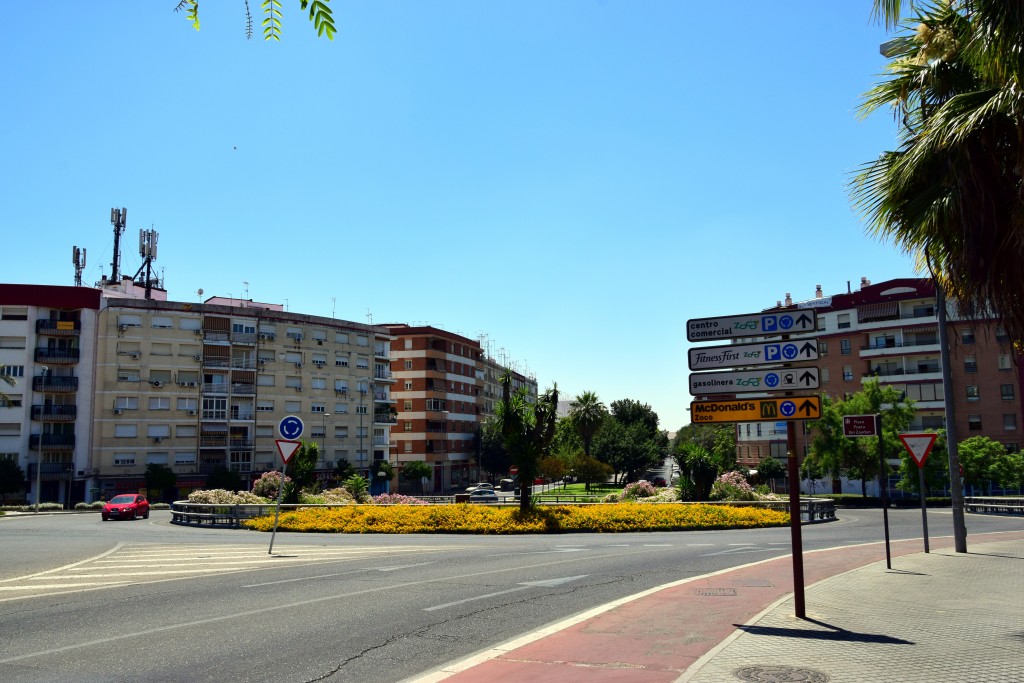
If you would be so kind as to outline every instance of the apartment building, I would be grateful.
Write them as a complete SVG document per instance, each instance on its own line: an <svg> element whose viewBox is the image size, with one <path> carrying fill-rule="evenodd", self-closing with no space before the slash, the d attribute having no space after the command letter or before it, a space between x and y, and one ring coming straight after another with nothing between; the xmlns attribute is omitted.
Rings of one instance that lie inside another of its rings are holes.
<svg viewBox="0 0 1024 683"><path fill-rule="evenodd" d="M107 288L0 285L0 363L17 384L3 390L12 397L12 406L0 408L0 456L15 458L34 482L36 462L41 461L42 501L78 502L143 488L146 465L165 465L177 474L179 494L202 486L213 469L223 467L250 479L279 466L277 423L286 415L298 415L306 425L302 439L318 442L321 452L319 475L325 479L338 460L345 459L370 476L374 461L389 460L390 429L395 421L391 391L390 336L381 328L328 318L287 312L279 305L213 297L202 303L166 301L166 291L150 289L150 299L140 298L135 285L121 283Z"/></svg>
<svg viewBox="0 0 1024 683"><path fill-rule="evenodd" d="M930 278L906 278L874 284L863 278L858 290L825 297L819 286L811 300L778 302L777 307L814 308L818 315L818 331L814 335L819 341L821 392L840 399L861 389L865 380L876 377L881 383L894 386L915 402L916 415L910 431L941 429L946 425L947 414L942 376L935 288ZM946 307L954 396L953 411L960 439L982 434L1002 443L1010 450L1019 450L1022 413L1021 391L1024 383L1021 360L994 318L968 319L952 303ZM737 425L737 461L754 469L763 457L786 457L786 423L741 423ZM798 431L798 454L806 454L811 440L804 422L805 428Z"/></svg>
<svg viewBox="0 0 1024 683"><path fill-rule="evenodd" d="M494 415L501 396L500 378L507 371L511 372L513 391L525 386L529 401L537 398L537 379L507 368L484 352L479 341L433 327L392 324L384 326L393 339L391 343L391 365L395 380L394 394L397 404L397 425L392 435L398 465L415 460L426 462L433 467L433 475L427 487L429 491L438 492L461 488L481 477L479 462L479 430L482 423Z"/></svg>

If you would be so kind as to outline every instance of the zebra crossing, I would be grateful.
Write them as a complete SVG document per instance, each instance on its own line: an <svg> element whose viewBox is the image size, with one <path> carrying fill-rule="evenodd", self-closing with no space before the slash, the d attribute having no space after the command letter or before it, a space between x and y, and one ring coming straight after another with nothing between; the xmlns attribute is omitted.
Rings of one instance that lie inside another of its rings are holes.
<svg viewBox="0 0 1024 683"><path fill-rule="evenodd" d="M293 545L278 547L273 555L269 554L266 545L240 545L119 543L109 551L82 561L30 575L0 581L0 602L18 599L101 589L135 584L285 567L375 559L396 558L407 561L409 555L444 552L459 549L459 546L416 545L380 547L358 546ZM376 568L386 569L388 565L382 564Z"/></svg>

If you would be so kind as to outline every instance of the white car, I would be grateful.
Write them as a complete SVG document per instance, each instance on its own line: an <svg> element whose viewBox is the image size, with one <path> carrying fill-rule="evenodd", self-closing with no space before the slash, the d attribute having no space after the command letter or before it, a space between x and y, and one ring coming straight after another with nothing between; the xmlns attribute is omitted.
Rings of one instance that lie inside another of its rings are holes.
<svg viewBox="0 0 1024 683"><path fill-rule="evenodd" d="M480 488L469 493L469 503L495 503L499 501L499 497L493 490Z"/></svg>
<svg viewBox="0 0 1024 683"><path fill-rule="evenodd" d="M493 492L494 488L493 484L485 482L480 482L482 483L477 483L470 486L465 489L466 493L471 493L478 490L485 490Z"/></svg>

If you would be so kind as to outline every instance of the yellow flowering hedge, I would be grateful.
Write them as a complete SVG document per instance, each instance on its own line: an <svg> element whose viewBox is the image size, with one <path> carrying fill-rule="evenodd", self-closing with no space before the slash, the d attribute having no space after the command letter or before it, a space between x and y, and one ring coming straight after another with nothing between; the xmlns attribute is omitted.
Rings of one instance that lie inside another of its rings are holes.
<svg viewBox="0 0 1024 683"><path fill-rule="evenodd" d="M516 508L466 504L421 506L405 505L383 506L345 506L329 508L309 508L281 513L278 526L280 531L356 533L439 533L516 534L529 533L666 531L783 526L789 523L789 512L763 508L697 504L676 505L668 504L659 505L624 503L611 505L575 506L544 506L522 513ZM270 531L273 527L273 514L245 521L243 526L260 531Z"/></svg>

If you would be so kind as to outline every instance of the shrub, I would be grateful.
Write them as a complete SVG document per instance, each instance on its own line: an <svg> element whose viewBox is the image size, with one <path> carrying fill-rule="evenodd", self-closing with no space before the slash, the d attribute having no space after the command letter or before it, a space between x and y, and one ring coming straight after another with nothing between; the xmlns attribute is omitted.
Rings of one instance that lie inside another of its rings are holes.
<svg viewBox="0 0 1024 683"><path fill-rule="evenodd" d="M188 501L193 503L214 504L222 504L226 505L235 504L267 504L269 500L248 491L243 491L233 492L222 489L212 489L210 490L197 490L189 494Z"/></svg>
<svg viewBox="0 0 1024 683"><path fill-rule="evenodd" d="M643 480L628 484L624 489L618 499L622 501L633 500L654 496L657 492L654 486L649 481Z"/></svg>
<svg viewBox="0 0 1024 683"><path fill-rule="evenodd" d="M263 473L253 484L252 491L255 495L272 500L276 500L278 496L278 491L280 484L281 473L275 470ZM291 478L285 475L285 484L291 482Z"/></svg>
<svg viewBox="0 0 1024 683"><path fill-rule="evenodd" d="M101 510L104 505L104 501L95 501L91 503L80 502L75 505L74 509L79 510Z"/></svg>
<svg viewBox="0 0 1024 683"><path fill-rule="evenodd" d="M713 484L710 495L710 500L743 500L747 501L755 499L755 492L741 472L731 471L723 474L718 477Z"/></svg>
<svg viewBox="0 0 1024 683"><path fill-rule="evenodd" d="M343 488L349 492L355 501L362 502L369 500L368 491L369 483L367 479L359 474L355 474L348 478L343 484Z"/></svg>
<svg viewBox="0 0 1024 683"><path fill-rule="evenodd" d="M427 505L426 501L413 497L400 494L394 494L387 493L372 497L373 504L384 505L393 505L397 504L412 505Z"/></svg>

